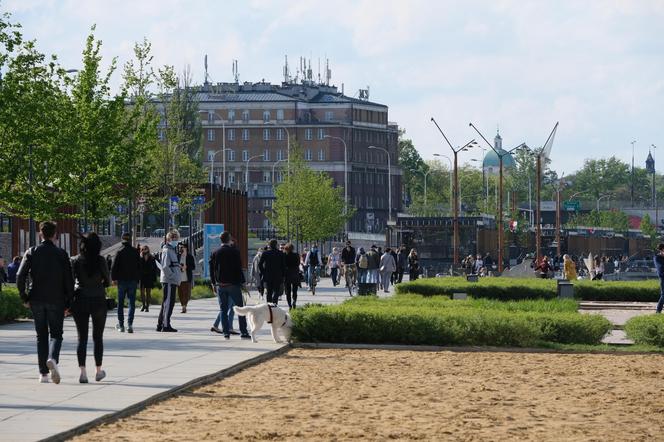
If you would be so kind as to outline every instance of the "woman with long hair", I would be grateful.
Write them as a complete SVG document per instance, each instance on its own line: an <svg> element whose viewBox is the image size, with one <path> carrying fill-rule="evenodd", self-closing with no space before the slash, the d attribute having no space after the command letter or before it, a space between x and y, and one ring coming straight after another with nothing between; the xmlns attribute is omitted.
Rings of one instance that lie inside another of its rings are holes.
<svg viewBox="0 0 664 442"><path fill-rule="evenodd" d="M79 255L72 259L72 270L75 283L75 296L71 308L78 334L78 342L77 353L78 363L81 371L79 379L79 383L88 383L86 368L86 359L89 323L90 317L92 321L94 348L94 356L96 368L95 380L99 382L107 375L102 368L103 348L103 333L106 321L107 310L106 297L106 288L110 285L111 281L106 261L100 254L102 243L95 231L82 235Z"/></svg>
<svg viewBox="0 0 664 442"><path fill-rule="evenodd" d="M151 300L151 290L155 287L155 282L159 275L159 271L154 256L151 254L148 245L142 246L140 251L141 255L140 266L140 293L142 305L141 312L149 312L149 308Z"/></svg>
<svg viewBox="0 0 664 442"><path fill-rule="evenodd" d="M408 256L409 280L414 280L418 279L420 271L418 254L416 248L412 248Z"/></svg>

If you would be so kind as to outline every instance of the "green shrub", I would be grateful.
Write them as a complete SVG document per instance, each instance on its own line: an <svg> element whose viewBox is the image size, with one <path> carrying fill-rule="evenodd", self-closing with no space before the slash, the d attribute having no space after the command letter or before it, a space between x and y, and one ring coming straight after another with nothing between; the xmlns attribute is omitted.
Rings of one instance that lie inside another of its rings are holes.
<svg viewBox="0 0 664 442"><path fill-rule="evenodd" d="M0 295L0 323L9 322L21 318L28 318L32 316L30 310L24 307L16 289L4 287Z"/></svg>
<svg viewBox="0 0 664 442"><path fill-rule="evenodd" d="M215 297L215 295L212 291L209 285L195 285L192 289L192 295L191 299L201 299ZM150 305L161 305L163 298L163 292L161 288L154 287L151 292L150 299ZM117 286L112 286L107 289L107 297L115 299L117 302ZM138 303L140 303L140 290L137 288L136 298ZM125 300L125 307L127 304Z"/></svg>
<svg viewBox="0 0 664 442"><path fill-rule="evenodd" d="M660 314L653 314L651 315L639 316L631 318L626 323L624 327L627 337L631 339L637 344L654 345L660 347L664 347L664 316Z"/></svg>
<svg viewBox="0 0 664 442"><path fill-rule="evenodd" d="M475 298L482 298L503 300L544 299L554 299L557 295L556 281L532 278L482 278L476 283L467 282L465 278L459 277L421 279L396 285L397 294L420 294L426 296L436 296L441 295L450 296L454 293L465 293ZM579 280L573 282L575 298L588 301L618 301L641 302L656 302L659 298L659 284L658 280L636 281L601 281Z"/></svg>

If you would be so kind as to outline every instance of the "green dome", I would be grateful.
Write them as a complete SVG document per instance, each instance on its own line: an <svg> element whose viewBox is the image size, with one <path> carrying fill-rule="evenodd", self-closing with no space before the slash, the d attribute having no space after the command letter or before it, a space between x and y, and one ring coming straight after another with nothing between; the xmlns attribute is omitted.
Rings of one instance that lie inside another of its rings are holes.
<svg viewBox="0 0 664 442"><path fill-rule="evenodd" d="M486 153L483 163L483 168L499 168L499 159L497 154L492 149ZM507 153L504 149L500 148L497 150L503 155L503 165L504 169L510 168L514 167L515 163L512 155Z"/></svg>

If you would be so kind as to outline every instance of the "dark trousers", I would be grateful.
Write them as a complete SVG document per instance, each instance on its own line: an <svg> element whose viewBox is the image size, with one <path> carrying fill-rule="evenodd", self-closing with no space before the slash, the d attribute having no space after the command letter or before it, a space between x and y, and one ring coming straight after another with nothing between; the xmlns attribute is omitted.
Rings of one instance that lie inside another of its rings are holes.
<svg viewBox="0 0 664 442"><path fill-rule="evenodd" d="M285 285L286 295L288 306L295 309L297 301L297 293L299 285L299 282L291 281L287 281Z"/></svg>
<svg viewBox="0 0 664 442"><path fill-rule="evenodd" d="M230 322L228 316L229 307L231 300L235 306L241 307L244 306L241 291L241 286L237 285L231 285L218 288L218 296L220 300L221 310L221 321L223 334L228 337L230 333ZM248 335L246 316L238 316L238 321L241 335Z"/></svg>
<svg viewBox="0 0 664 442"><path fill-rule="evenodd" d="M403 279L404 273L404 272L403 268L399 269L398 269L396 273L397 274L396 279L396 283L401 283Z"/></svg>
<svg viewBox="0 0 664 442"><path fill-rule="evenodd" d="M173 310L175 303L175 299L178 286L174 284L162 283L163 291L163 299L160 312L158 319L158 328L166 328L171 327L171 318Z"/></svg>
<svg viewBox="0 0 664 442"><path fill-rule="evenodd" d="M660 296L659 300L657 304L656 311L657 313L661 313L664 306L664 278L660 278Z"/></svg>
<svg viewBox="0 0 664 442"><path fill-rule="evenodd" d="M124 325L124 301L126 296L128 302L128 323L131 327L133 323L135 311L136 299L136 293L138 284L137 281L118 281L117 288L118 286L118 304L117 311L118 321L120 325Z"/></svg>
<svg viewBox="0 0 664 442"><path fill-rule="evenodd" d="M276 305L278 303L279 293L279 289L281 285L281 281L275 282L269 281L265 281L266 291L266 298L268 303L272 303Z"/></svg>
<svg viewBox="0 0 664 442"><path fill-rule="evenodd" d="M337 268L332 268L330 272L331 273L331 277L333 284L333 286L336 286L338 283L338 273L339 269Z"/></svg>
<svg viewBox="0 0 664 442"><path fill-rule="evenodd" d="M92 320L92 332L94 347L94 356L96 366L101 366L103 357L103 334L107 316L107 306L105 298L101 297L94 297L92 298L83 298L76 300L72 306L72 311L77 330L78 336L77 356L79 367L84 367L86 362L89 325L90 317Z"/></svg>
<svg viewBox="0 0 664 442"><path fill-rule="evenodd" d="M64 307L60 305L40 302L31 302L31 308L34 320L34 324L37 336L37 345L39 370L41 374L48 374L49 370L46 364L48 359L53 359L59 364L59 357L62 341L64 314Z"/></svg>

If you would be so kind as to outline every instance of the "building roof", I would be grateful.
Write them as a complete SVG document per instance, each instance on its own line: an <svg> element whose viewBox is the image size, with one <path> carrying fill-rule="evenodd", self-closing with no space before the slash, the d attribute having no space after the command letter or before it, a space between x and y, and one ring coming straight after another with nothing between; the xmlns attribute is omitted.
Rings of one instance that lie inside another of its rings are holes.
<svg viewBox="0 0 664 442"><path fill-rule="evenodd" d="M497 153L491 150L486 153L483 163L483 168L487 168L492 167L499 168L499 159ZM505 151L504 149L500 148L497 150L503 155L503 168L511 168L515 166L515 162L513 156Z"/></svg>
<svg viewBox="0 0 664 442"><path fill-rule="evenodd" d="M201 102L277 102L281 101L286 102L298 101L296 99L279 93L269 92L235 92L216 94L218 93L199 92L196 96L197 100Z"/></svg>

